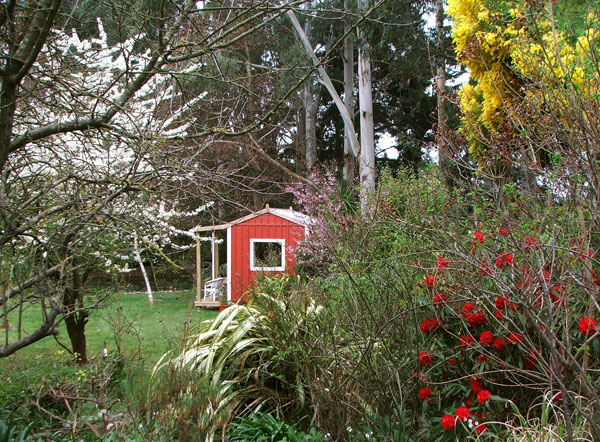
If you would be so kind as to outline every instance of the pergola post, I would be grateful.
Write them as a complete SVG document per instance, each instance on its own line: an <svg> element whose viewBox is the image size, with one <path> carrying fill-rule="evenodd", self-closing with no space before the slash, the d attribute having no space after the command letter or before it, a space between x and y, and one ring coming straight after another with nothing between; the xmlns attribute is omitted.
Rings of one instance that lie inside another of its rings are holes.
<svg viewBox="0 0 600 442"><path fill-rule="evenodd" d="M201 250L200 233L196 231L196 291L196 299L199 304L202 300L202 286L201 263Z"/></svg>
<svg viewBox="0 0 600 442"><path fill-rule="evenodd" d="M218 238L218 234L214 230L212 233L212 279L215 279L219 277L219 246L217 242Z"/></svg>

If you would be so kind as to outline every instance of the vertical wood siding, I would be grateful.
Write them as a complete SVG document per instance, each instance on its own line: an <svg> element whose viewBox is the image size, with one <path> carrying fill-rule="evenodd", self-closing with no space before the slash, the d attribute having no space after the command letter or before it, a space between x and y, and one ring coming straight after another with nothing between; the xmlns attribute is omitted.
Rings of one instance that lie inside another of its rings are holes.
<svg viewBox="0 0 600 442"><path fill-rule="evenodd" d="M293 252L299 243L305 239L305 227L272 214L268 213L232 226L231 231L231 291L232 301L236 302L254 282L259 273L250 271L250 239L284 239L286 246L285 250L286 264L285 273L292 273L295 263ZM272 275L280 272L267 272Z"/></svg>

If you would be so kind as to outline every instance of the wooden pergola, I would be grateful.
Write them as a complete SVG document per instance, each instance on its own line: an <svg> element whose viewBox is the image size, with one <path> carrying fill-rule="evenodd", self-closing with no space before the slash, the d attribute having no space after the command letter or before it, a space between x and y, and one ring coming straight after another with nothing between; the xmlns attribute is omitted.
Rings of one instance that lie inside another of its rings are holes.
<svg viewBox="0 0 600 442"><path fill-rule="evenodd" d="M218 276L219 258L219 249L218 244L219 240L217 232L227 229L230 224L222 224L224 225L206 226L199 226L194 229L196 240L196 296L195 305L205 307L217 307L221 304L221 300L205 300L202 293L203 289L202 274L201 240L203 232L210 232L211 254L211 280L215 280Z"/></svg>

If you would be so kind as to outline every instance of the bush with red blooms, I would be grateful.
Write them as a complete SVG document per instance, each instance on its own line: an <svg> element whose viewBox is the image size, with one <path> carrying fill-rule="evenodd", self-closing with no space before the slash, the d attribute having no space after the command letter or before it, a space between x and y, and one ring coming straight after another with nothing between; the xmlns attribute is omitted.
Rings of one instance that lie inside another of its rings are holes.
<svg viewBox="0 0 600 442"><path fill-rule="evenodd" d="M596 295L600 296L600 278L595 268L594 253L588 249L557 247L555 239L526 232L519 237L505 226L492 233L480 228L465 239L464 254L454 252L452 256L438 255L418 289L423 310L420 325L422 347L419 351L420 379L427 384L417 394L423 405L423 422L432 422L428 435L443 440L468 437L492 437L503 430L501 425L490 423L506 421L510 408L503 405L510 400L520 409L529 409L544 391L558 391L562 397L571 390L594 396L599 364L600 349Z"/></svg>

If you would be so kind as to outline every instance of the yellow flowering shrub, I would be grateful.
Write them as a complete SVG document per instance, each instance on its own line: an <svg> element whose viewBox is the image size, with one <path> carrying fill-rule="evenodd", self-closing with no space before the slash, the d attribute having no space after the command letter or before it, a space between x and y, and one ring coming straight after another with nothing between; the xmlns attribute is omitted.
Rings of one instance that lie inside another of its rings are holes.
<svg viewBox="0 0 600 442"><path fill-rule="evenodd" d="M598 64L600 57L600 4L593 0L560 0L552 2L553 10L548 9L548 2L525 0L448 0L448 12L454 22L453 37L459 61L467 67L471 76L471 84L465 85L458 95L462 111L462 130L469 143L470 151L477 160L482 160L486 154L485 137L499 132L507 118L515 118L509 110L524 100L543 102L552 107L552 112L560 114L569 103L569 94L576 93L583 101L592 100L597 104L600 99L600 75ZM578 13L565 18L567 9Z"/></svg>

